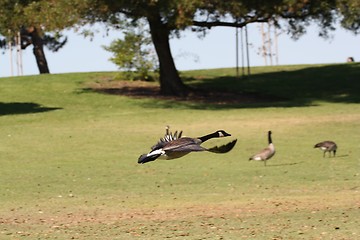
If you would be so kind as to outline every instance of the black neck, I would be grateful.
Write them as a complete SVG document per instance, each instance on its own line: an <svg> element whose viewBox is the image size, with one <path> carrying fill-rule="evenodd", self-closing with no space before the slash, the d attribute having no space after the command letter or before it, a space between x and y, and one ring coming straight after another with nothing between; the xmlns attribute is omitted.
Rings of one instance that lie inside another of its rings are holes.
<svg viewBox="0 0 360 240"><path fill-rule="evenodd" d="M271 144L272 142L271 133L269 130L268 135L268 143Z"/></svg>
<svg viewBox="0 0 360 240"><path fill-rule="evenodd" d="M210 139L219 137L218 133L216 132L214 133L213 133L197 138L199 139L203 142L204 142Z"/></svg>

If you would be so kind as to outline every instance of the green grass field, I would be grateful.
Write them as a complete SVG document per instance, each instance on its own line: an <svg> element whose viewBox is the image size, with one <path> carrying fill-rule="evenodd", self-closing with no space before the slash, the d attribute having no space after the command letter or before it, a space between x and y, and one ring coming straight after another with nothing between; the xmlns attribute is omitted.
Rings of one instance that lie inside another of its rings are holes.
<svg viewBox="0 0 360 240"><path fill-rule="evenodd" d="M262 67L252 68L252 77L236 79L234 69L216 69L182 72L182 76L190 86L271 97L274 101L217 105L103 94L88 90L92 84L104 81L116 81L116 73L86 73L0 78L0 239L251 239L360 239L360 63L353 64ZM194 153L173 161L159 160L142 165L136 164L139 155L148 151L164 133L166 124L173 130L183 130L186 136L201 136L222 128L233 135L227 139L217 139L206 142L205 146L221 144L236 138L238 142L232 152L222 155L203 152ZM249 156L267 145L266 133L272 129L276 153L266 166L261 162L248 161ZM324 140L332 140L338 143L339 149L335 158L323 158L322 152L313 148L314 144Z"/></svg>

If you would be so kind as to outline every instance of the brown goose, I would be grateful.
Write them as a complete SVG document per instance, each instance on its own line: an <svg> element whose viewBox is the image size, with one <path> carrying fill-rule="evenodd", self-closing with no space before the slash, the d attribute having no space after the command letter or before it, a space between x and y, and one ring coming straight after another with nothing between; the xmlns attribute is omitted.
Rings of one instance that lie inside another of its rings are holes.
<svg viewBox="0 0 360 240"><path fill-rule="evenodd" d="M144 154L139 157L138 162L140 164L156 160L157 158L169 160L179 158L184 156L190 153L190 152L207 151L215 153L226 153L230 151L235 146L237 139L234 140L224 145L218 147L218 146L209 149L199 146L204 142L210 139L232 136L223 130L219 130L215 132L201 137L195 138L185 137L181 137L182 131L178 135L176 131L174 134L168 132L168 128L165 135L156 145L151 148L151 150L148 154Z"/></svg>
<svg viewBox="0 0 360 240"><path fill-rule="evenodd" d="M333 152L333 156L335 157L337 149L337 144L335 142L331 141L325 141L315 144L314 148L318 148L322 150L323 152L323 157L325 157L325 153L328 152L329 152L329 157L331 157L331 152Z"/></svg>
<svg viewBox="0 0 360 240"><path fill-rule="evenodd" d="M249 160L249 161L251 160L260 161L264 161L264 165L266 166L266 161L270 159L275 153L275 148L273 142L272 144L272 140L271 136L272 132L270 131L268 131L268 141L269 145L265 148L256 154L250 157Z"/></svg>

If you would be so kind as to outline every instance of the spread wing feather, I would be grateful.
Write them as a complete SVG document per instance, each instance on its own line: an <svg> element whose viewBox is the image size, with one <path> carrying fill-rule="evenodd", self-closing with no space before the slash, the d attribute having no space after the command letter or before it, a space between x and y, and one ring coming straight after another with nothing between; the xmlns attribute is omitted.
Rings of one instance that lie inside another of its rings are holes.
<svg viewBox="0 0 360 240"><path fill-rule="evenodd" d="M208 151L215 153L226 153L232 150L235 145L237 141L237 139L234 140L224 145L218 146L216 146L212 148L208 149Z"/></svg>
<svg viewBox="0 0 360 240"><path fill-rule="evenodd" d="M177 130L173 135L172 132L169 132L169 127L168 129L167 127L166 132L163 138L159 138L161 139L155 145L151 147L151 150L154 150L162 148L170 142L174 141L175 140L180 139L182 135L182 131L178 132Z"/></svg>

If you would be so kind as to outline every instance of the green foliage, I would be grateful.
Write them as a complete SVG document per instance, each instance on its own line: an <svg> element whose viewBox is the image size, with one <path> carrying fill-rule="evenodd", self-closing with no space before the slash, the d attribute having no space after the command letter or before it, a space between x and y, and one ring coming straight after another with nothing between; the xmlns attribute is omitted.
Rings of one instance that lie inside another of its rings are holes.
<svg viewBox="0 0 360 240"><path fill-rule="evenodd" d="M275 21L277 26L283 28L297 38L306 32L306 27L312 22L320 24L320 35L327 36L329 31L333 30L335 22L340 18L344 27L356 32L360 29L358 10L359 4L357 0L325 1L296 1L290 0L250 1L246 0L240 1L224 1L214 0L210 1L198 0L193 0L141 1L137 0L127 1L116 1L100 0L92 11L87 12L88 19L98 20L99 18L113 23L115 19L126 17L136 20L144 18L150 19L160 15L166 28L176 33L186 28L192 27L200 32L217 26L240 27L253 22L260 22Z"/></svg>
<svg viewBox="0 0 360 240"><path fill-rule="evenodd" d="M47 32L57 32L74 25L80 23L80 10L83 10L87 6L83 0L65 1L52 1L38 0L34 1L20 0L2 0L0 3L0 34L4 36L11 36L12 32L17 33L21 28L28 27L37 27Z"/></svg>
<svg viewBox="0 0 360 240"><path fill-rule="evenodd" d="M357 0L340 0L342 1L337 1L338 3L339 12L341 13L341 24L344 28L354 32L354 33L359 34L360 32L360 10L359 12L360 6L360 2Z"/></svg>
<svg viewBox="0 0 360 240"><path fill-rule="evenodd" d="M149 80L153 80L154 72L156 72L158 68L157 65L156 56L153 47L152 49L151 38L142 27L136 29L132 29L124 33L124 39L118 39L112 42L110 46L104 46L105 50L113 53L113 57L109 59L115 64L122 70L124 70L126 75L127 79Z"/></svg>
<svg viewBox="0 0 360 240"><path fill-rule="evenodd" d="M70 5L68 1L50 1L38 0L34 1L22 0L2 0L0 3L0 35L4 36L7 40L2 40L1 47L6 48L10 46L4 43L9 43L13 45L21 45L21 49L26 49L28 46L33 45L34 53L39 70L40 73L49 73L49 70L43 48L44 44L52 51L55 52L59 50L67 41L67 39L60 39L61 34L59 32L68 27L80 22L80 16L77 11L80 4L84 1L80 0L71 1Z"/></svg>

